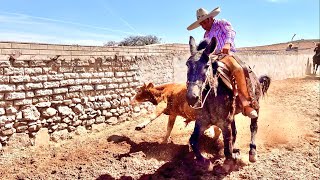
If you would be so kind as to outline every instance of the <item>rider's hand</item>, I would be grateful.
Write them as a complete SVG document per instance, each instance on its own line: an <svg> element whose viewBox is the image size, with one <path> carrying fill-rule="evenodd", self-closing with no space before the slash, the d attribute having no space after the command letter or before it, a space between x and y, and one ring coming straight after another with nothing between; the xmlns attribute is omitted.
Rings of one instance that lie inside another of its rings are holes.
<svg viewBox="0 0 320 180"><path fill-rule="evenodd" d="M222 53L225 54L230 54L231 43L230 45L230 43L226 43L222 48Z"/></svg>

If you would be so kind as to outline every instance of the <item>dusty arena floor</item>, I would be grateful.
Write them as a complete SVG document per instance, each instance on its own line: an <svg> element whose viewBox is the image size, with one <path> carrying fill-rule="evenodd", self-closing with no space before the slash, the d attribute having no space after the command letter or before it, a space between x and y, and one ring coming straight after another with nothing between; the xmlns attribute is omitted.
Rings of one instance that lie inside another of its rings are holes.
<svg viewBox="0 0 320 180"><path fill-rule="evenodd" d="M167 116L163 115L143 130L138 132L133 129L147 117L140 117L113 127L109 127L99 132L93 132L56 143L52 142L26 148L5 146L0 154L0 179L64 179L107 179L202 179L318 179L320 175L319 143L320 133L320 102L319 98L320 88L320 78L307 77L277 81L272 81L268 94L261 102L261 111L257 139L258 161L254 163L248 163L248 154L250 137L249 120L241 115L235 116L238 130L237 147L241 148L241 157L245 164L241 169L235 170L223 175L214 171L210 172L203 171L194 161L192 152L189 151L188 142L194 123L190 123L185 129L182 117L177 120L172 133L172 143L166 144L161 143L166 131Z"/></svg>

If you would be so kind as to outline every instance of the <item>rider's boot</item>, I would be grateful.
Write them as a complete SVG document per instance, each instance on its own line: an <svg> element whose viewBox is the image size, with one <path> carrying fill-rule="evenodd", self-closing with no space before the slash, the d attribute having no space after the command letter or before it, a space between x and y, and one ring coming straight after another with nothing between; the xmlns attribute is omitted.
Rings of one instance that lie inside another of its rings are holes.
<svg viewBox="0 0 320 180"><path fill-rule="evenodd" d="M249 117L250 118L257 118L258 116L258 115L257 111L253 108L251 106L251 98L248 92L247 84L246 81L244 73L242 68L236 68L233 72L237 85L239 97L242 103L243 109L243 113L244 115Z"/></svg>

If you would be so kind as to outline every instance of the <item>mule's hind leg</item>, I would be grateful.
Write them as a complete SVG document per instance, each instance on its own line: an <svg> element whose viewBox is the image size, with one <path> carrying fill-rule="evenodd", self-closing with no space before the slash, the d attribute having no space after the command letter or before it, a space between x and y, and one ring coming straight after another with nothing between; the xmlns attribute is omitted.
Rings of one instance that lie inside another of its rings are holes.
<svg viewBox="0 0 320 180"><path fill-rule="evenodd" d="M233 120L231 124L232 134L232 138L233 152L234 153L240 154L240 150L236 148L235 149L235 144L236 140L237 132L235 121Z"/></svg>
<svg viewBox="0 0 320 180"><path fill-rule="evenodd" d="M258 118L254 118L252 119L251 120L250 130L251 132L251 140L250 144L249 159L250 162L256 162L257 160L257 154L256 149L255 138L258 128L258 123L257 125Z"/></svg>
<svg viewBox="0 0 320 180"><path fill-rule="evenodd" d="M170 115L168 119L167 129L166 136L164 138L163 143L169 143L170 139L170 135L172 131L176 118L176 115Z"/></svg>

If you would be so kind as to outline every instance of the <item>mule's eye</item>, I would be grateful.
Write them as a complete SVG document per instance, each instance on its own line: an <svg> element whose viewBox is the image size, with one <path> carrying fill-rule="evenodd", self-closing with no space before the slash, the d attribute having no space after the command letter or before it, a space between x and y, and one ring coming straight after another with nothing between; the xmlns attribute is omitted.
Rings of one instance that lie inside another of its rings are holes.
<svg viewBox="0 0 320 180"><path fill-rule="evenodd" d="M210 68L209 67L208 63L207 66L206 64L204 68L206 69Z"/></svg>

